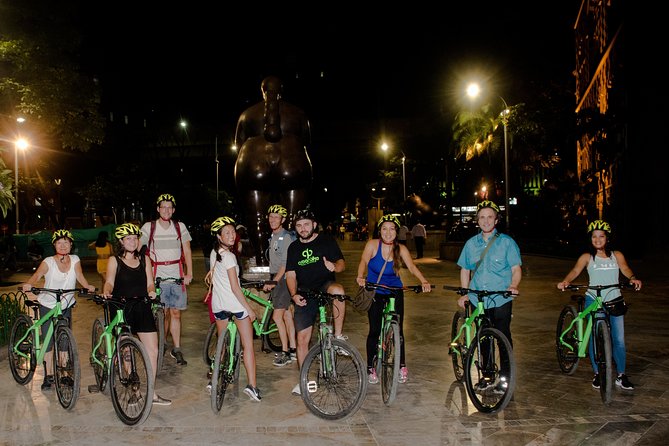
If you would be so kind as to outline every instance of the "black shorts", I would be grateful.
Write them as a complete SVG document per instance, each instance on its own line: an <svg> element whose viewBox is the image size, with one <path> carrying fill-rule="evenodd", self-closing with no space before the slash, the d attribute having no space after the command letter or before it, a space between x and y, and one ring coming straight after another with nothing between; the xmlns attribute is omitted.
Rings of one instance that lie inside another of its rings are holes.
<svg viewBox="0 0 669 446"><path fill-rule="evenodd" d="M133 334L148 332L155 332L157 331L155 322L150 303L146 302L141 298L128 300L124 308L124 315L126 323L130 325Z"/></svg>
<svg viewBox="0 0 669 446"><path fill-rule="evenodd" d="M307 299L307 306L294 305L294 319L295 327L297 332L301 331L314 325L319 315L319 309L317 299ZM333 282L329 281L317 289L318 291L327 292L328 288Z"/></svg>

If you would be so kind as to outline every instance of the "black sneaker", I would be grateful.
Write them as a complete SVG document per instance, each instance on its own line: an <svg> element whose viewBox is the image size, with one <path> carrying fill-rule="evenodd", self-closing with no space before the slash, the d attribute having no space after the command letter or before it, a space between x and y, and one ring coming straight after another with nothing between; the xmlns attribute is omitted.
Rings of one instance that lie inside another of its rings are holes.
<svg viewBox="0 0 669 446"><path fill-rule="evenodd" d="M625 390L634 390L634 385L630 382L628 378L625 374L621 374L616 378L615 383L617 386Z"/></svg>
<svg viewBox="0 0 669 446"><path fill-rule="evenodd" d="M261 401L261 397L259 391L257 387L253 387L249 383L244 390L244 394L245 393L249 396L251 400L257 401Z"/></svg>
<svg viewBox="0 0 669 446"><path fill-rule="evenodd" d="M53 375L46 375L44 381L41 386L41 390L51 390L51 388L54 383L54 379Z"/></svg>
<svg viewBox="0 0 669 446"><path fill-rule="evenodd" d="M170 352L170 356L176 359L177 364L182 365L187 365L187 361L185 360L181 351L182 350L178 350L172 349Z"/></svg>
<svg viewBox="0 0 669 446"><path fill-rule="evenodd" d="M274 361L273 360L273 365L278 367L282 367L292 362L290 358L290 354L287 352L283 352L283 353L276 357Z"/></svg>
<svg viewBox="0 0 669 446"><path fill-rule="evenodd" d="M592 381L592 387L596 389L599 389L600 387L600 379L599 374L595 374Z"/></svg>

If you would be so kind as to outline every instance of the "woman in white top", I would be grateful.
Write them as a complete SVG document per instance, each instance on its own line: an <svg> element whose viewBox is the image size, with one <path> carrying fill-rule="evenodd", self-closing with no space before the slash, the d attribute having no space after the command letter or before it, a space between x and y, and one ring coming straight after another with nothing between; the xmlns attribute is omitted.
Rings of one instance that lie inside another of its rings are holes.
<svg viewBox="0 0 669 446"><path fill-rule="evenodd" d="M56 289L75 289L77 281L91 292L95 292L95 287L89 284L83 274L79 256L70 254L73 246L74 239L70 231L62 229L54 232L52 238L55 254L44 259L31 277L22 287L24 292L30 291L43 276L45 280L43 288ZM52 356L53 338L47 348L44 361L45 371L44 383L40 386L42 390L50 390L53 383ZM42 317L57 305L55 293L43 292L38 295L40 317ZM74 292L62 294L61 301L64 316L71 327L71 310L76 302ZM42 336L46 335L49 324L43 324L41 328Z"/></svg>
<svg viewBox="0 0 669 446"><path fill-rule="evenodd" d="M253 401L260 401L261 397L256 385L256 366L253 342L253 330L252 321L256 319L256 315L243 294L239 280L239 267L233 249L236 233L234 220L229 217L220 217L211 224L211 233L216 237L210 257L211 270L208 274L213 284L212 289L212 309L217 327L218 335L221 336L227 328L228 321L234 315L240 335L243 351L243 360L249 382L244 391Z"/></svg>

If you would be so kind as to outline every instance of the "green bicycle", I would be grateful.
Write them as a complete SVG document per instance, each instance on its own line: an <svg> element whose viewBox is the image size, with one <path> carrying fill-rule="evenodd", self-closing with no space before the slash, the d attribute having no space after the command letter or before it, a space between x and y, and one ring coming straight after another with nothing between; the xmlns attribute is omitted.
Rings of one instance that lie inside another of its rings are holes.
<svg viewBox="0 0 669 446"><path fill-rule="evenodd" d="M512 398L516 381L516 366L511 344L502 332L494 328L486 315L484 301L493 299L499 296L507 298L513 295L510 291L498 291L476 290L444 285L444 289L455 291L461 296L473 293L479 297L476 307L471 311L471 305L465 305L465 311L459 310L453 315L450 350L456 380L460 382L464 380L467 392L471 401L478 410L485 413L495 413L505 408Z"/></svg>
<svg viewBox="0 0 669 446"><path fill-rule="evenodd" d="M361 406L365 398L368 384L366 364L358 350L351 344L344 340L336 339L328 318L327 309L335 298L341 301L353 299L346 295L341 295L312 290L298 290L297 294L307 299L316 299L319 307L319 317L317 325L317 341L308 351L301 366L299 383L301 396L307 408L318 417L329 420L337 420L346 418L354 414Z"/></svg>
<svg viewBox="0 0 669 446"><path fill-rule="evenodd" d="M387 290L391 294L376 294L374 299L384 299L386 302L383 310L381 328L377 346L376 367L376 372L379 377L383 402L389 406L394 402L399 384L401 350L402 346L400 334L399 315L395 309L395 299L403 291L408 290L418 293L422 292L422 285L398 287L389 286L378 283L366 282L365 288L369 290Z"/></svg>
<svg viewBox="0 0 669 446"><path fill-rule="evenodd" d="M246 298L250 299L260 305L264 308L262 316L253 322L253 326L255 335L261 338L262 344L261 350L266 353L273 352L282 352L282 346L276 325L273 321L272 316L274 308L271 301L263 298L252 292L248 288L262 289L264 285L276 285L277 281L267 280L260 280L252 281L241 278L240 283L242 287L242 291ZM203 347L203 360L207 366L211 366L216 351L218 336L215 322L212 322L208 330Z"/></svg>
<svg viewBox="0 0 669 446"><path fill-rule="evenodd" d="M121 421L128 425L142 424L152 411L154 382L149 356L143 344L131 333L130 326L126 323L123 310L126 303L126 299L108 298L98 295L87 295L94 302L103 307L104 316L95 320L92 327L92 346L90 361L97 384L88 387L89 392L101 392L110 395L115 412Z"/></svg>
<svg viewBox="0 0 669 446"><path fill-rule="evenodd" d="M577 300L577 308L572 305L566 305L562 310L558 319L556 334L556 350L558 362L561 370L569 376L576 371L580 358L584 358L592 335L593 339L592 345L595 361L598 367L600 380L600 395L604 404L610 404L612 397L613 385L615 378L614 367L612 363L612 344L610 330L609 313L603 301L602 291L608 289L635 289L632 284L612 284L610 285L568 285L565 289L576 291L584 289L595 291L594 301L585 308L585 297L581 295L571 296Z"/></svg>
<svg viewBox="0 0 669 446"><path fill-rule="evenodd" d="M59 403L67 410L73 410L79 395L81 375L78 350L76 342L68 320L63 314L62 298L64 294L77 292L81 294L87 292L86 288L72 289L53 289L32 287L29 292L35 294L46 292L53 293L56 298L56 305L40 319L39 316L40 303L29 299L26 294L22 294L25 305L33 310L34 317L32 318L26 314L20 314L15 321L11 330L8 348L8 357L12 374L17 383L24 385L32 380L37 365L42 363L48 347L53 337L53 362L54 382ZM44 324L48 324L48 328L43 340L41 338L41 329ZM22 287L17 290L23 291Z"/></svg>

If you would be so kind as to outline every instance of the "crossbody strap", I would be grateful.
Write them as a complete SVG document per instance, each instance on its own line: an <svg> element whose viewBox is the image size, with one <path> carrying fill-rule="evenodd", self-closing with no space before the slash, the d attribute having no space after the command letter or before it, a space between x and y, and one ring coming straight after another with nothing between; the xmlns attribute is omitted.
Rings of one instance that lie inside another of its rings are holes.
<svg viewBox="0 0 669 446"><path fill-rule="evenodd" d="M491 247L499 236L499 235L498 231L493 238L488 244L482 253L479 260L476 264L471 276L473 277L479 267L482 263L485 256Z"/></svg>

